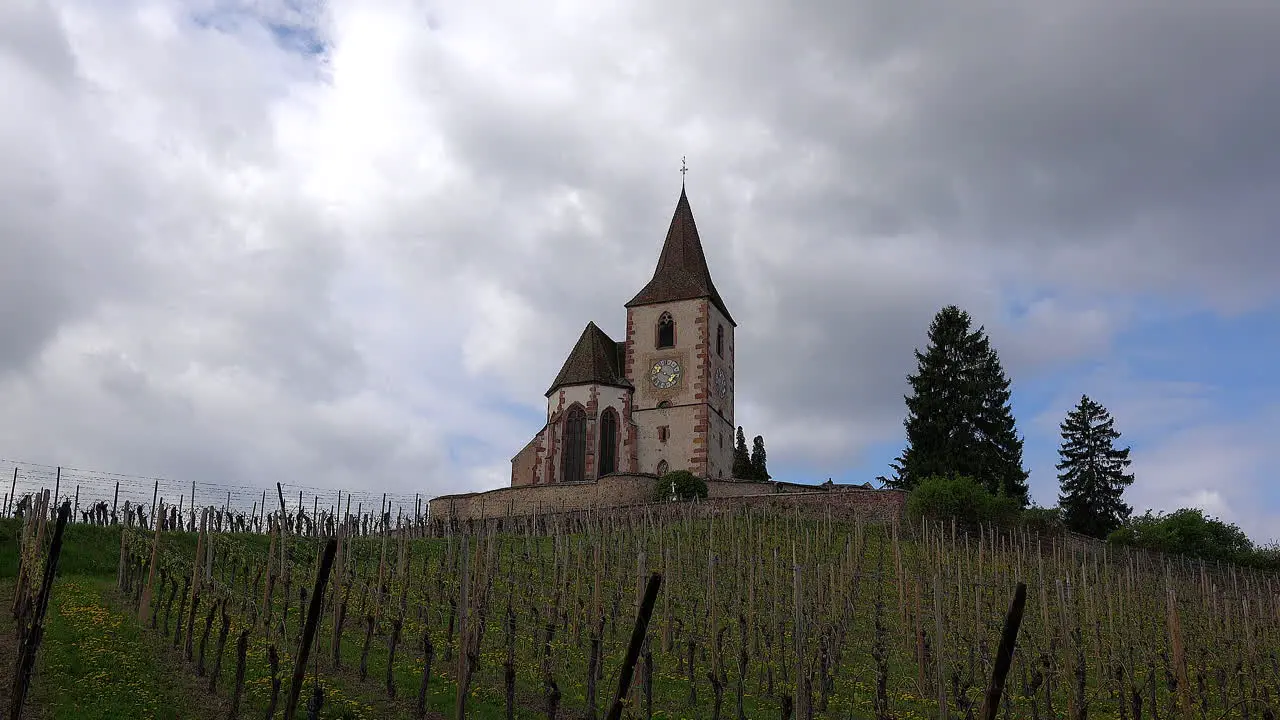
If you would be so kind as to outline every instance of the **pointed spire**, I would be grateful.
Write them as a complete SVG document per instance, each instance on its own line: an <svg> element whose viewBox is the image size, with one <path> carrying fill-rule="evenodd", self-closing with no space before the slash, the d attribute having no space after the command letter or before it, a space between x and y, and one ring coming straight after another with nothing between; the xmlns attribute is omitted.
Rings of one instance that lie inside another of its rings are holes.
<svg viewBox="0 0 1280 720"><path fill-rule="evenodd" d="M622 387L631 387L625 377L620 360L620 344L614 341L593 322L589 322L565 362L545 396L549 396L561 387L572 385L591 384L598 384Z"/></svg>
<svg viewBox="0 0 1280 720"><path fill-rule="evenodd" d="M731 324L736 326L713 283L685 189L682 184L681 193L652 280L625 306L629 307L700 298L709 298Z"/></svg>

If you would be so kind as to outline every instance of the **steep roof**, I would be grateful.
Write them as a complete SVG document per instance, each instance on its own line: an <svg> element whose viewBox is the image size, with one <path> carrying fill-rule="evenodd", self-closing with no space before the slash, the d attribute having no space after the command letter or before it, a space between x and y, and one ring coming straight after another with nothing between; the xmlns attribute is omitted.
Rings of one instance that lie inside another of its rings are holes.
<svg viewBox="0 0 1280 720"><path fill-rule="evenodd" d="M687 196L683 187L652 279L625 307L629 307L708 297L732 325L736 326L712 280Z"/></svg>
<svg viewBox="0 0 1280 720"><path fill-rule="evenodd" d="M620 387L632 387L625 377L623 358L624 343L615 342L593 322L589 322L565 362L545 396L549 396L562 386L585 384L599 384Z"/></svg>

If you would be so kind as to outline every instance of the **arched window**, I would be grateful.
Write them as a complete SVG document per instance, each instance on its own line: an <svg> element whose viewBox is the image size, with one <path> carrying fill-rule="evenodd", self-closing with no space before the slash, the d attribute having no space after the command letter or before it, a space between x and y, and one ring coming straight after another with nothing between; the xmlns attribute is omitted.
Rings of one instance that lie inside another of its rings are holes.
<svg viewBox="0 0 1280 720"><path fill-rule="evenodd" d="M658 349L674 347L676 342L676 330L674 321L670 313L664 311L659 318L657 329L657 339L656 346Z"/></svg>
<svg viewBox="0 0 1280 720"><path fill-rule="evenodd" d="M724 328L722 324L717 326L716 348L717 356L723 357L724 333Z"/></svg>
<svg viewBox="0 0 1280 720"><path fill-rule="evenodd" d="M599 470L598 475L602 476L614 472L616 468L618 421L618 417L613 408L607 408L601 417L599 432Z"/></svg>
<svg viewBox="0 0 1280 720"><path fill-rule="evenodd" d="M666 474L669 470L669 466L666 460L661 460L657 466L657 475L660 477Z"/></svg>
<svg viewBox="0 0 1280 720"><path fill-rule="evenodd" d="M671 407L671 403L667 400L663 400L657 404L657 408L662 409Z"/></svg>
<svg viewBox="0 0 1280 720"><path fill-rule="evenodd" d="M562 463L562 482L580 482L585 480L586 430L587 421L585 412L580 405L574 405L566 414Z"/></svg>

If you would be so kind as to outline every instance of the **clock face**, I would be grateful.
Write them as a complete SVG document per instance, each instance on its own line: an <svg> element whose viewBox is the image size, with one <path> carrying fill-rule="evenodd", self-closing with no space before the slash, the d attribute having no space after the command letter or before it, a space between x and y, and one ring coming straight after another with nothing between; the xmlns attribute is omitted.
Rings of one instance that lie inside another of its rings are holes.
<svg viewBox="0 0 1280 720"><path fill-rule="evenodd" d="M682 371L678 362L672 359L666 359L657 362L650 368L650 381L655 388L662 389L667 389L676 385L679 381Z"/></svg>
<svg viewBox="0 0 1280 720"><path fill-rule="evenodd" d="M728 389L728 378L723 368L717 368L714 379L714 387L719 396L723 398L727 395Z"/></svg>

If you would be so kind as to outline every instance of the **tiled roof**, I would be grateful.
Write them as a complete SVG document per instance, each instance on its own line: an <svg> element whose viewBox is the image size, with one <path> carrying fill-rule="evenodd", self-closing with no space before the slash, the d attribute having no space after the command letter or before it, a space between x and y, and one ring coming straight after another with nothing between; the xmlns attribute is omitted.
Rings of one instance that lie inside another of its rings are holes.
<svg viewBox="0 0 1280 720"><path fill-rule="evenodd" d="M687 196L683 187L652 280L625 306L629 307L708 297L731 324L736 326L712 280Z"/></svg>
<svg viewBox="0 0 1280 720"><path fill-rule="evenodd" d="M564 386L586 384L599 384L620 387L632 387L625 377L623 358L624 343L615 342L593 322L589 322L546 394L548 397L559 388Z"/></svg>

